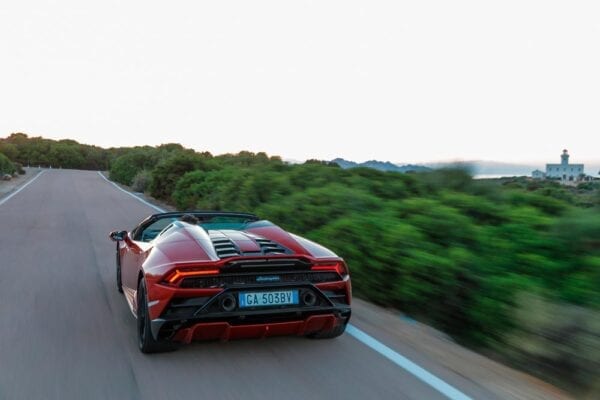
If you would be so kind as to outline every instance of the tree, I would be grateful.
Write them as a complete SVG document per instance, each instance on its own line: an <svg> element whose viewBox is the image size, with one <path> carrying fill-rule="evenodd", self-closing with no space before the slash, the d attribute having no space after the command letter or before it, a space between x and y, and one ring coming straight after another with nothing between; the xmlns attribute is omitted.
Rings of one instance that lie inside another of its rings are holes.
<svg viewBox="0 0 600 400"><path fill-rule="evenodd" d="M149 187L151 195L159 199L171 200L177 182L182 176L188 172L196 170L204 171L208 171L214 168L208 159L194 153L187 152L183 153L179 153L175 153L160 161L152 170L152 178Z"/></svg>
<svg viewBox="0 0 600 400"><path fill-rule="evenodd" d="M0 153L0 180L3 174L10 174L12 175L15 171L15 167L14 165L4 154Z"/></svg>
<svg viewBox="0 0 600 400"><path fill-rule="evenodd" d="M10 143L6 142L7 143L3 142L0 141L0 153L4 154L8 159L13 160L17 160L18 154L18 150L16 146Z"/></svg>
<svg viewBox="0 0 600 400"><path fill-rule="evenodd" d="M110 170L110 178L118 182L129 186L138 172L145 169L152 169L159 159L156 150L141 149L137 148L129 151L123 155L116 158L112 163Z"/></svg>

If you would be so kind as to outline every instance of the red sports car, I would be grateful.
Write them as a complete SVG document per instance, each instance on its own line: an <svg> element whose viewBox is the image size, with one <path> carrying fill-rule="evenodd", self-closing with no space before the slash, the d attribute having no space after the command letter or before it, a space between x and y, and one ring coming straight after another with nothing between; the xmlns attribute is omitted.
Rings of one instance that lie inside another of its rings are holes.
<svg viewBox="0 0 600 400"><path fill-rule="evenodd" d="M116 263L117 290L124 293L131 310L137 318L137 330L139 347L142 352L149 353L173 349L178 343L188 343L194 340L253 338L281 335L302 335L313 338L335 338L343 333L351 315L351 284L348 269L343 259L324 247L299 236L289 233L277 226L252 214L221 212L174 212L151 215L131 231L112 231L109 238L117 242Z"/></svg>

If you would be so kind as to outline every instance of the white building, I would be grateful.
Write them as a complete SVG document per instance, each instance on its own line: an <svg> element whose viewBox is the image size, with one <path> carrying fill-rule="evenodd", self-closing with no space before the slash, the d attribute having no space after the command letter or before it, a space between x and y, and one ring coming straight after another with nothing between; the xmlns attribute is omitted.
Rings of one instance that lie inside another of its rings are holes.
<svg viewBox="0 0 600 400"><path fill-rule="evenodd" d="M584 164L569 164L569 155L566 148L561 156L561 164L546 164L546 172L545 174L546 178L550 178L559 179L563 181L576 181L581 179L585 176L584 173Z"/></svg>
<svg viewBox="0 0 600 400"><path fill-rule="evenodd" d="M536 170L532 172L532 178L535 179L545 179L546 175L545 172L544 172L540 170Z"/></svg>

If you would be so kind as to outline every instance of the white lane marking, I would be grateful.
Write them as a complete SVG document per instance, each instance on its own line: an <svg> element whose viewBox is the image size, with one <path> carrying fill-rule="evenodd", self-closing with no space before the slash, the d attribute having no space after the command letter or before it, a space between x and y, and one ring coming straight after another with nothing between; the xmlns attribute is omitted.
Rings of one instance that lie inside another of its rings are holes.
<svg viewBox="0 0 600 400"><path fill-rule="evenodd" d="M41 175L46 171L42 170L36 176L12 193L3 199L0 200L0 206L7 202L10 199L20 192L36 180Z"/></svg>
<svg viewBox="0 0 600 400"><path fill-rule="evenodd" d="M368 347L380 354L439 392L451 400L473 400L471 398L424 369L410 360L377 340L363 331L349 323L345 332ZM120 187L106 178L104 175L98 172L104 179L132 197L160 212L167 212L163 209L151 204Z"/></svg>
<svg viewBox="0 0 600 400"><path fill-rule="evenodd" d="M372 337L358 328L350 324L346 328L347 333L367 346L382 355L420 380L433 388L448 398L454 400L472 400L472 399L452 386L443 381L413 362L382 343Z"/></svg>
<svg viewBox="0 0 600 400"><path fill-rule="evenodd" d="M134 198L138 200L148 206L159 212L166 212L165 210L152 204L130 192L122 188L115 183L106 178L100 171L96 172L106 181L121 191Z"/></svg>

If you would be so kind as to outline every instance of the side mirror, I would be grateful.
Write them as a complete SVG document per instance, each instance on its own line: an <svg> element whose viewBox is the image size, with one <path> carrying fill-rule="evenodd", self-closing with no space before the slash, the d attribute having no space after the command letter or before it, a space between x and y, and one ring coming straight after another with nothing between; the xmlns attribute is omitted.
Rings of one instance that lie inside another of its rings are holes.
<svg viewBox="0 0 600 400"><path fill-rule="evenodd" d="M111 233L110 231L109 238L112 240L116 242L125 240L125 239L127 235L127 231L112 231Z"/></svg>

